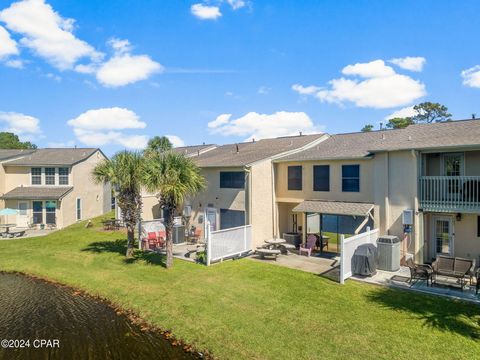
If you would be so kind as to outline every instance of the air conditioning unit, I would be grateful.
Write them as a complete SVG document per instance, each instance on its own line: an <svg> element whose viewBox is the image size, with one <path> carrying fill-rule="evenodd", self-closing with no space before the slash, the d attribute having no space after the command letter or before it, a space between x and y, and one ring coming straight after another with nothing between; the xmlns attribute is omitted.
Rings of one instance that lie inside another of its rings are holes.
<svg viewBox="0 0 480 360"><path fill-rule="evenodd" d="M172 239L174 244L180 244L185 243L185 226L181 225L174 225L173 228Z"/></svg>

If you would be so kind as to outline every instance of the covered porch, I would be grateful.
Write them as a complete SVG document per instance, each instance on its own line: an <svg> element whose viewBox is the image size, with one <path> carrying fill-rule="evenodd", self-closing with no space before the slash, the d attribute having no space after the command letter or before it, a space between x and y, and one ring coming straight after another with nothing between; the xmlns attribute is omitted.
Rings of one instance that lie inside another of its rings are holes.
<svg viewBox="0 0 480 360"><path fill-rule="evenodd" d="M300 238L302 243L305 243L308 236L312 234L319 238L315 254L332 258L336 256L340 253L340 235L347 237L357 234L363 231L368 227L374 228L374 220L373 213L374 205L370 203L366 203L320 200L306 200L302 202L294 204L286 203L278 203L279 237L285 238L285 234L296 234Z"/></svg>
<svg viewBox="0 0 480 360"><path fill-rule="evenodd" d="M15 224L15 227L22 229L32 228L43 229L53 229L61 226L61 209L62 199L74 188L70 187L18 187L3 195L1 198L4 202L5 208L17 209L17 214L10 217L9 221Z"/></svg>

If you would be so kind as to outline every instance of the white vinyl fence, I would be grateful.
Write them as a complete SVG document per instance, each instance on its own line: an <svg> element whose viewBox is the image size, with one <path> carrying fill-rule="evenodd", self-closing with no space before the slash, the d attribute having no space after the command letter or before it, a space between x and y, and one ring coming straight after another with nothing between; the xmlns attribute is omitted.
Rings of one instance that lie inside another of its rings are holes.
<svg viewBox="0 0 480 360"><path fill-rule="evenodd" d="M251 225L247 225L233 228L215 231L211 231L209 224L206 225L206 234L205 238L206 242L207 265L209 265L213 262L240 255L249 252L251 249L252 235L252 229Z"/></svg>
<svg viewBox="0 0 480 360"><path fill-rule="evenodd" d="M374 244L375 246L379 235L379 229L370 230L367 226L367 231L363 233L347 238L342 235L341 234L340 245L341 248L340 253L341 258L340 263L340 283L343 284L346 279L352 276L352 260L354 253L358 246L365 244Z"/></svg>

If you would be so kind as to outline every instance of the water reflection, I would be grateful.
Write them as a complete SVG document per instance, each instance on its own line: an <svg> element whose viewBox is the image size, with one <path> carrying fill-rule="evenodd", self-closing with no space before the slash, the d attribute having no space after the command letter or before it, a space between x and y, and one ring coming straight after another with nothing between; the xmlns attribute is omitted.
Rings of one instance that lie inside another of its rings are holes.
<svg viewBox="0 0 480 360"><path fill-rule="evenodd" d="M190 354L186 354L180 347L173 347L166 339L156 332L143 332L139 325L131 323L126 316L117 314L112 308L103 303L87 297L76 295L69 289L55 286L46 282L17 274L0 274L0 339L30 339L30 346L22 349L0 349L0 359L191 359L195 358ZM59 340L60 348L35 348L34 339Z"/></svg>

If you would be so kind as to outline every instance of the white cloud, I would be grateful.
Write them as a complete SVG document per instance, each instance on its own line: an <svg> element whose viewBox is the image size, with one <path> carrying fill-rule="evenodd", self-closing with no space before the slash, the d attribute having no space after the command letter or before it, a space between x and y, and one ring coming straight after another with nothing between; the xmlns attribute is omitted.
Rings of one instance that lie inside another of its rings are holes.
<svg viewBox="0 0 480 360"><path fill-rule="evenodd" d="M463 84L467 86L476 88L480 88L480 65L477 65L473 67L462 71L461 75L463 79Z"/></svg>
<svg viewBox="0 0 480 360"><path fill-rule="evenodd" d="M230 118L231 118L232 114L221 114L214 120L209 122L207 126L209 127L207 128L213 129L217 128L220 126L228 123Z"/></svg>
<svg viewBox="0 0 480 360"><path fill-rule="evenodd" d="M112 108L104 108L89 110L83 113L76 118L68 121L68 125L86 130L100 130L109 129L113 130L132 129L142 129L146 127L146 123L141 121L140 120L137 114L130 110L125 108L114 107Z"/></svg>
<svg viewBox="0 0 480 360"><path fill-rule="evenodd" d="M260 86L258 90L257 91L258 94L265 95L269 94L269 93L271 89L272 88L270 88L266 86Z"/></svg>
<svg viewBox="0 0 480 360"><path fill-rule="evenodd" d="M146 127L146 123L141 121L136 113L130 110L123 108L114 107L112 108L105 108L89 110L83 113L74 119L69 120L67 124L73 127L74 133L79 141L88 146L102 146L108 144L115 144L134 149L141 149L145 147L148 141L148 137L144 135L135 135L127 134L121 130L134 129L142 129Z"/></svg>
<svg viewBox="0 0 480 360"><path fill-rule="evenodd" d="M413 106L408 106L410 107L405 107L401 109L396 111L389 115L385 117L385 120L389 120L395 118L404 118L416 116L419 113L415 110L414 110Z"/></svg>
<svg viewBox="0 0 480 360"><path fill-rule="evenodd" d="M301 95L312 95L318 92L321 88L316 86L310 85L312 86L303 86L299 84L295 84L291 86L293 90Z"/></svg>
<svg viewBox="0 0 480 360"><path fill-rule="evenodd" d="M75 142L72 140L68 140L70 141L62 142L49 142L47 143L47 147L52 148L71 148L75 146Z"/></svg>
<svg viewBox="0 0 480 360"><path fill-rule="evenodd" d="M96 74L97 80L105 86L116 87L127 85L142 80L146 79L156 72L162 72L164 68L158 63L154 61L147 55L138 55L123 54L119 55L116 55L108 61L100 66Z"/></svg>
<svg viewBox="0 0 480 360"><path fill-rule="evenodd" d="M172 143L173 147L180 147L185 146L185 144L183 140L179 137L175 135L166 135L166 136L170 141Z"/></svg>
<svg viewBox="0 0 480 360"><path fill-rule="evenodd" d="M348 65L341 70L344 75L356 75L365 78L370 78L389 77L395 75L395 71L389 66L385 65L384 60L377 60L367 63L359 63L352 65Z"/></svg>
<svg viewBox="0 0 480 360"><path fill-rule="evenodd" d="M98 52L90 45L86 42L77 38L73 33L74 24L74 20L63 18L48 4L43 0L23 0L12 4L7 8L0 12L0 20L4 22L9 30L24 35L20 40L21 44L29 48L36 54L52 64L60 70L71 69L78 60L82 58L89 58L93 61L98 61L102 58L102 54Z"/></svg>
<svg viewBox="0 0 480 360"><path fill-rule="evenodd" d="M358 107L381 108L389 108L407 105L416 100L426 95L425 84L408 76L396 73L390 66L386 66L383 60L377 60L367 63L361 63L347 66L341 71L344 75L361 77L362 79L355 78L351 79L343 77L329 81L330 89L321 89L314 86L304 87L297 84L292 86L292 89L304 95L311 95L323 102L342 104L345 102L352 102Z"/></svg>
<svg viewBox="0 0 480 360"><path fill-rule="evenodd" d="M212 6L206 5L199 3L195 4L193 4L190 9L192 14L198 18L204 20L214 20L221 16L223 16L222 15L218 6Z"/></svg>
<svg viewBox="0 0 480 360"><path fill-rule="evenodd" d="M305 133L320 132L320 127L314 125L309 116L303 112L292 112L280 111L272 114L260 114L255 112L251 112L237 119L231 119L232 114L221 114L214 120L208 123L211 132L220 134L226 136L247 136L246 140L268 138L282 136L295 135L300 132Z"/></svg>
<svg viewBox="0 0 480 360"><path fill-rule="evenodd" d="M421 72L427 60L423 57L413 57L407 56L409 57L399 58L395 58L388 61L404 69L417 72Z"/></svg>
<svg viewBox="0 0 480 360"><path fill-rule="evenodd" d="M12 132L17 135L23 140L31 140L35 137L43 137L40 127L40 120L32 116L26 115L21 113L11 112L0 112L0 124L3 124L2 131Z"/></svg>
<svg viewBox="0 0 480 360"><path fill-rule="evenodd" d="M243 0L227 0L228 4L232 7L233 10L236 10L241 8L245 6L246 6L246 2Z"/></svg>
<svg viewBox="0 0 480 360"><path fill-rule="evenodd" d="M121 54L129 52L132 50L132 47L129 41L130 40L124 39L112 38L107 42L117 54Z"/></svg>
<svg viewBox="0 0 480 360"><path fill-rule="evenodd" d="M17 44L10 36L10 35L4 27L0 26L0 59L5 58L12 55L18 55L19 51L17 45Z"/></svg>
<svg viewBox="0 0 480 360"><path fill-rule="evenodd" d="M18 59L13 59L11 60L7 60L5 63L5 65L12 68L21 69L24 67L24 64L22 60Z"/></svg>

